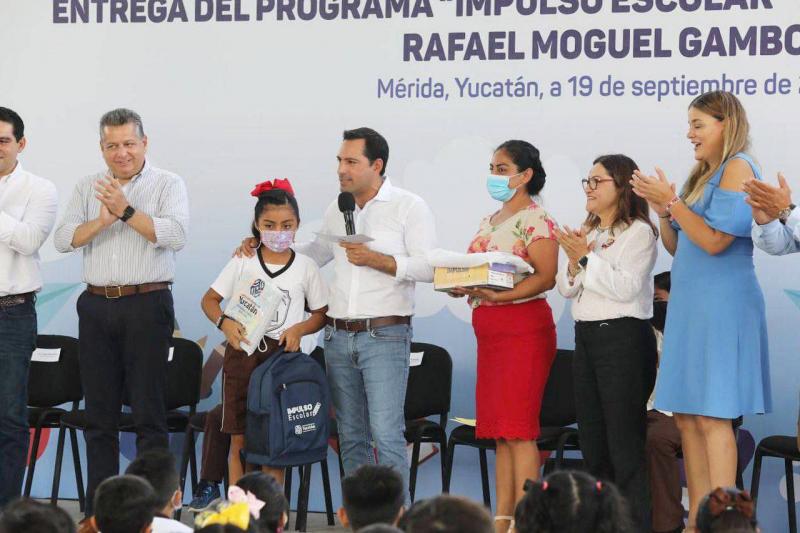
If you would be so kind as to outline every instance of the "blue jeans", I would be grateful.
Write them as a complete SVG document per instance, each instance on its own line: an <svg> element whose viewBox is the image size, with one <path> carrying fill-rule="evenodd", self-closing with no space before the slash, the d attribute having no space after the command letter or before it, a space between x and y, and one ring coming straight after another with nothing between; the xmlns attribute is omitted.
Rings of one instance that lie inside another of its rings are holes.
<svg viewBox="0 0 800 533"><path fill-rule="evenodd" d="M328 325L325 329L325 356L332 397L336 412L340 447L345 473L349 475L361 465L376 462L372 446L373 439L378 450L378 463L393 467L402 475L406 486L408 475L408 462L406 452L404 406L409 367L409 358L412 329L409 325L400 324L373 329L365 332L351 333Z"/></svg>
<svg viewBox="0 0 800 533"><path fill-rule="evenodd" d="M35 348L37 331L37 322L34 302L30 299L24 303L8 307L0 307L0 509L20 495L26 464L29 442L29 431L27 410L28 388L28 375L32 353Z"/></svg>

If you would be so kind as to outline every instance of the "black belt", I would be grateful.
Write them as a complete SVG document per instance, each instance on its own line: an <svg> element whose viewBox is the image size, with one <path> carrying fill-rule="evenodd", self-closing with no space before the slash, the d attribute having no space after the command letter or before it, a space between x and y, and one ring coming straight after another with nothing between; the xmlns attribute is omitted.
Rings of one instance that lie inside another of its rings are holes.
<svg viewBox="0 0 800 533"><path fill-rule="evenodd" d="M364 332L373 329L387 326L404 324L411 325L411 316L386 316L367 319L334 319L330 317L326 317L326 323L338 330L342 330L352 333Z"/></svg>
<svg viewBox="0 0 800 533"><path fill-rule="evenodd" d="M155 282L137 285L117 286L111 286L107 287L99 286L87 285L87 291L92 294L102 296L108 299L115 299L128 296L168 289L170 288L170 282Z"/></svg>
<svg viewBox="0 0 800 533"><path fill-rule="evenodd" d="M0 308L5 308L23 304L30 300L32 301L35 294L35 292L29 292L20 294L8 295L0 297Z"/></svg>

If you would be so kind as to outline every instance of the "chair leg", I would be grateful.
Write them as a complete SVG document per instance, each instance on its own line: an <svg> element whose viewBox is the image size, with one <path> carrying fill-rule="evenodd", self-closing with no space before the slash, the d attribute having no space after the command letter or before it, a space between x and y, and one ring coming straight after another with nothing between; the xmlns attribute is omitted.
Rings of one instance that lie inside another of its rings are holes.
<svg viewBox="0 0 800 533"><path fill-rule="evenodd" d="M445 494L449 493L454 459L454 453L456 445L454 441L450 440L447 445L446 460L446 466L444 480L443 493Z"/></svg>
<svg viewBox="0 0 800 533"><path fill-rule="evenodd" d="M194 446L194 431L188 424L184 436L184 445L183 447L180 465L180 490L185 493L185 486L187 475L187 470L189 466L189 458L190 448ZM196 487L192 486L192 494L194 495Z"/></svg>
<svg viewBox="0 0 800 533"><path fill-rule="evenodd" d="M287 501L287 521L284 527L284 531L289 529L289 521L291 517L291 497L293 478L293 467L286 467L284 477L284 494Z"/></svg>
<svg viewBox="0 0 800 533"><path fill-rule="evenodd" d="M743 469L740 464L738 460L737 460L736 483L736 487L741 491L745 490L744 489L743 473Z"/></svg>
<svg viewBox="0 0 800 533"><path fill-rule="evenodd" d="M306 532L310 486L311 470L312 464L301 466L302 476L298 498L298 505L295 530L303 532Z"/></svg>
<svg viewBox="0 0 800 533"><path fill-rule="evenodd" d="M340 477L340 483L345 477L345 473L344 469L341 448L341 441L337 439L337 457L339 469Z"/></svg>
<svg viewBox="0 0 800 533"><path fill-rule="evenodd" d="M754 456L754 460L752 473L751 486L750 490L751 496L757 508L757 501L759 488L761 467L763 457L761 449L757 448Z"/></svg>
<svg viewBox="0 0 800 533"><path fill-rule="evenodd" d="M789 528L790 533L797 533L796 516L796 506L794 490L793 474L794 476L792 461L789 459L785 459L785 468L788 512Z"/></svg>
<svg viewBox="0 0 800 533"><path fill-rule="evenodd" d="M35 429L31 452L30 455L30 459L23 493L24 497L29 498L32 487L32 482L37 460L37 455L42 429L38 424Z"/></svg>
<svg viewBox="0 0 800 533"><path fill-rule="evenodd" d="M447 463L447 444L446 435L443 431L439 443L439 449L441 468L442 490L443 494L445 491L445 483Z"/></svg>
<svg viewBox="0 0 800 533"><path fill-rule="evenodd" d="M51 504L57 506L62 466L66 428L62 426L59 429L59 433L57 447L56 463L54 469L54 475L51 496Z"/></svg>
<svg viewBox="0 0 800 533"><path fill-rule="evenodd" d="M247 467L245 450L243 447L239 452L239 457L241 465L242 471L243 472L247 472Z"/></svg>
<svg viewBox="0 0 800 533"><path fill-rule="evenodd" d="M484 503L487 508L491 509L491 503L489 482L487 454L486 449L479 449L480 462L481 478Z"/></svg>
<svg viewBox="0 0 800 533"><path fill-rule="evenodd" d="M323 459L321 463L323 487L327 519L328 526L334 526L335 524L331 490L327 459Z"/></svg>
<svg viewBox="0 0 800 533"><path fill-rule="evenodd" d="M420 450L421 444L419 440L416 440L413 444L409 481L409 490L410 500L413 504L415 497L415 490L419 460Z"/></svg>
<svg viewBox="0 0 800 533"><path fill-rule="evenodd" d="M197 457L196 452L195 440L193 435L191 445L189 451L190 473L190 477L193 495L196 490L199 482L198 477Z"/></svg>
<svg viewBox="0 0 800 533"><path fill-rule="evenodd" d="M76 480L79 504L79 509L81 512L85 512L86 503L86 499L82 474L82 469L80 459L80 452L78 446L77 431L73 428L68 429L73 459L74 472Z"/></svg>

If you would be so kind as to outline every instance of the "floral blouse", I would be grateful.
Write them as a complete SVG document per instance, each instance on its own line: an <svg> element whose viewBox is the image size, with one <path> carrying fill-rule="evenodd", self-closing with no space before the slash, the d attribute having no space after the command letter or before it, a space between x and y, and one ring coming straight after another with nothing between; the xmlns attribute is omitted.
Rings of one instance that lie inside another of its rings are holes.
<svg viewBox="0 0 800 533"><path fill-rule="evenodd" d="M530 263L527 248L532 243L542 239L556 240L555 231L556 224L543 208L533 201L527 208L521 210L495 227L490 223L492 215L486 216L482 220L478 231L469 246L467 253L480 253L496 251L513 253ZM503 305L471 298L469 303L474 307L481 305ZM532 297L513 301L508 303L521 303L546 296L543 293Z"/></svg>

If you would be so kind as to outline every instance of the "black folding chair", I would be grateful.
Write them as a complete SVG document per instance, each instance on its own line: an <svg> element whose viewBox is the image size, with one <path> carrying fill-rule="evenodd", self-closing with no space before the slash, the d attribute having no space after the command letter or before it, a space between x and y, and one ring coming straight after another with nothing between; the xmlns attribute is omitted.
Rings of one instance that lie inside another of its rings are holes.
<svg viewBox="0 0 800 533"><path fill-rule="evenodd" d="M59 429L55 470L60 473L66 432L61 427L61 418L69 412L59 406L71 402L73 412L77 410L83 394L81 385L78 352L78 340L72 337L56 335L38 335L37 340L37 348L60 350L58 360L53 362L31 361L28 384L28 416L30 426L34 428L34 439L23 493L25 497L30 497L37 460L37 453L43 429ZM78 492L79 507L82 512L85 507L85 499L76 430L68 429L69 433ZM53 492L57 492L55 471Z"/></svg>
<svg viewBox="0 0 800 533"><path fill-rule="evenodd" d="M442 475L442 486L444 491L446 462L445 452L447 445L446 425L451 401L452 371L452 359L445 349L432 344L412 342L410 348L411 353L423 353L422 361L420 365L410 367L404 407L405 428L404 435L407 443L413 443L409 482L410 500L414 501L421 443L434 443L439 445ZM340 474L344 478L344 470L340 452L338 457ZM333 425L330 436L338 441L338 433ZM438 416L438 421L428 420L428 416Z"/></svg>
<svg viewBox="0 0 800 533"><path fill-rule="evenodd" d="M757 500L760 480L762 459L768 457L783 459L785 472L787 499L788 520L790 533L797 533L794 483L793 462L800 461L800 452L796 435L789 436L773 435L762 439L758 444L755 454L751 485L751 495L757 506Z"/></svg>
<svg viewBox="0 0 800 533"><path fill-rule="evenodd" d="M203 360L203 351L194 341L175 337L170 340L173 350L172 358L167 363L166 405L167 411L167 425L169 433L184 433L199 401ZM66 414L61 419L61 427L76 430L85 431L87 424L86 410L77 410ZM132 414L123 412L120 417L119 432L135 432L135 426ZM58 488L60 481L60 460L57 460L53 494L51 498L55 503L58 498ZM123 405L130 405L127 389L123 396ZM183 488L186 466L182 461L181 467L182 483ZM185 453L184 458L190 455Z"/></svg>
<svg viewBox="0 0 800 533"><path fill-rule="evenodd" d="M556 452L555 460L545 464L545 474L554 468L564 468L564 452L570 450L579 450L577 428L567 427L576 423L576 413L572 370L573 350L558 350L545 387L540 415L540 435L536 442L540 450ZM444 492L449 492L455 448L461 445L473 447L479 451L483 498L485 505L491 507L487 451L496 449L496 441L489 439L476 439L474 426L460 425L452 430L448 442L447 461Z"/></svg>
<svg viewBox="0 0 800 533"><path fill-rule="evenodd" d="M434 443L439 445L442 491L445 486L447 437L446 428L451 400L452 370L452 358L445 349L435 345L426 343L411 343L411 353L423 353L421 365L410 367L404 409L404 414L406 421L405 438L407 442L413 443L409 482L410 500L414 502L421 443ZM427 418L432 416L439 418L434 421Z"/></svg>

